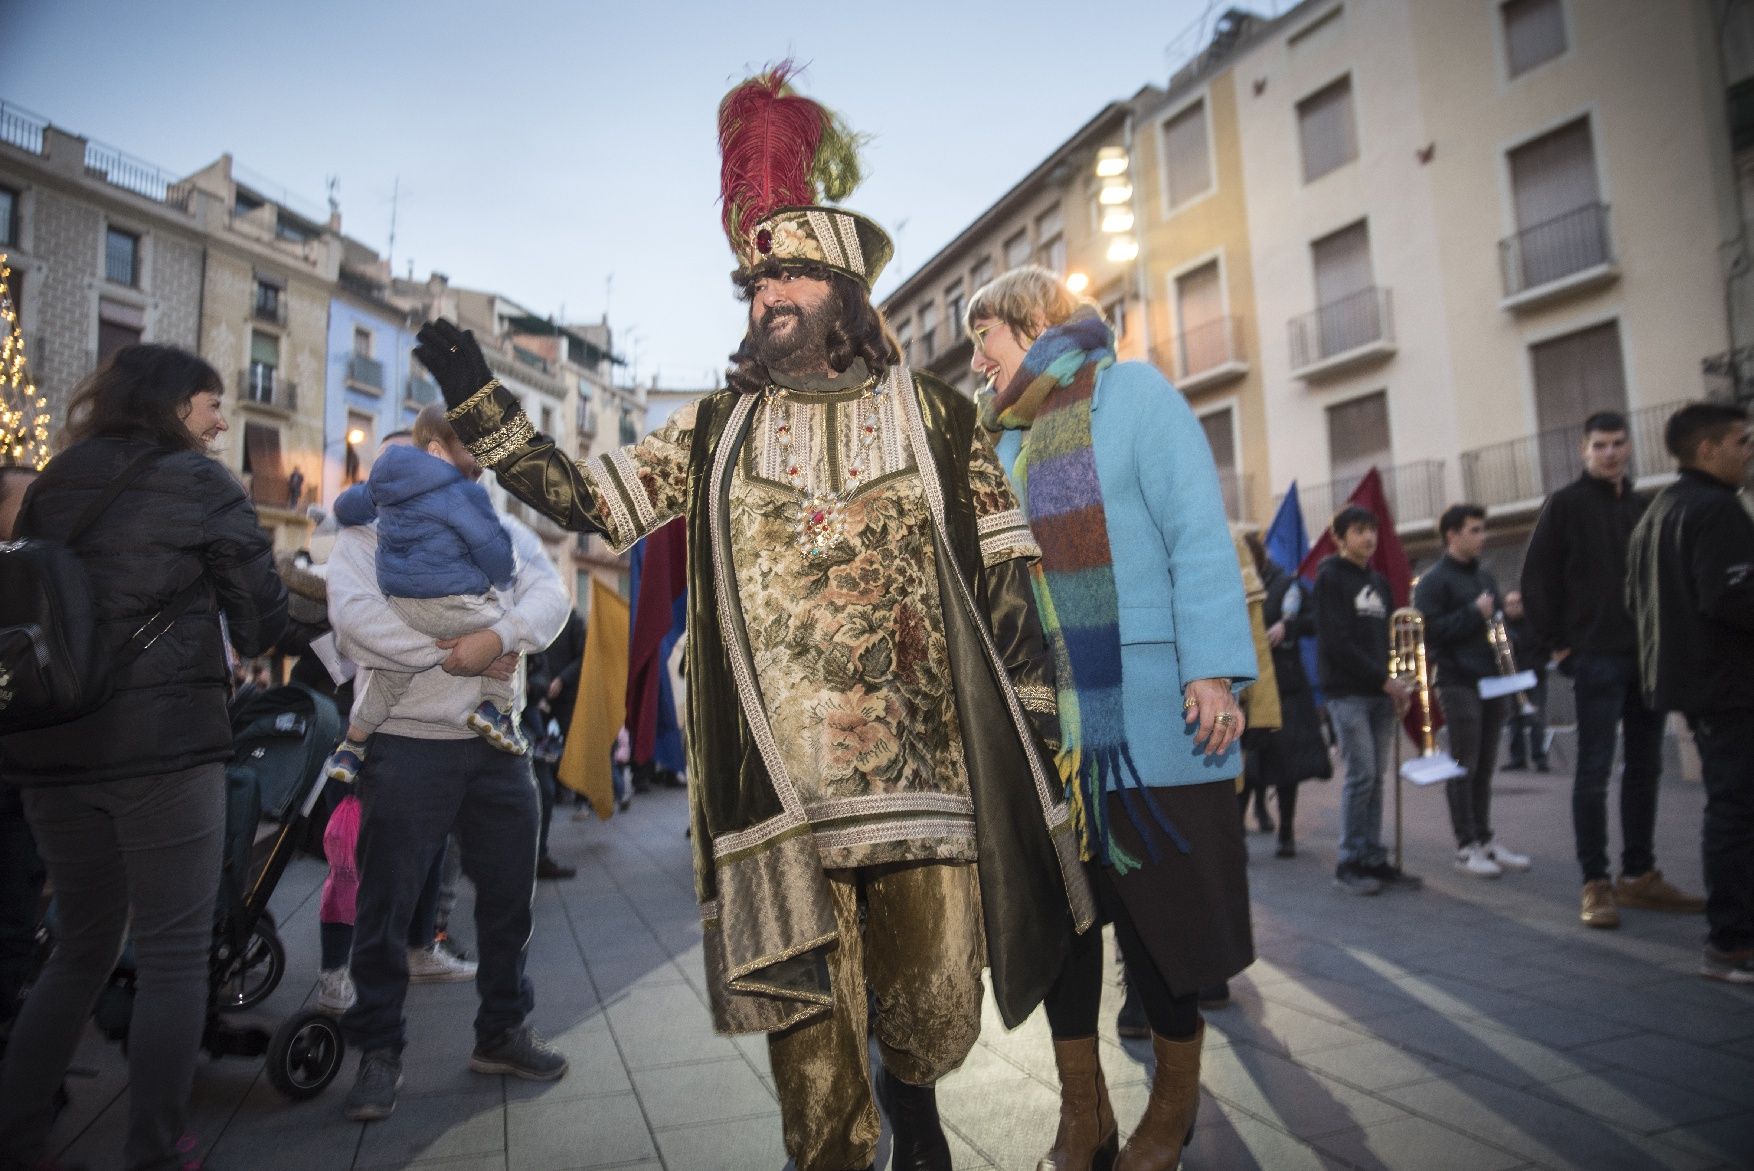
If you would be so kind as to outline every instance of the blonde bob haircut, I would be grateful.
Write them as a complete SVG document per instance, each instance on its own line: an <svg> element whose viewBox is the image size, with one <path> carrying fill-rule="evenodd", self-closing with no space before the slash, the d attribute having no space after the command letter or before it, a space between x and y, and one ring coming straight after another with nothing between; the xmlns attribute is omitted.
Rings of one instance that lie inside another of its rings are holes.
<svg viewBox="0 0 1754 1171"><path fill-rule="evenodd" d="M1039 265L1027 265L1007 272L975 291L965 311L963 325L972 341L976 341L973 331L975 321L993 318L1009 327L1028 345L1046 329L1063 323L1082 307L1096 308L1094 301L1073 293L1053 272Z"/></svg>

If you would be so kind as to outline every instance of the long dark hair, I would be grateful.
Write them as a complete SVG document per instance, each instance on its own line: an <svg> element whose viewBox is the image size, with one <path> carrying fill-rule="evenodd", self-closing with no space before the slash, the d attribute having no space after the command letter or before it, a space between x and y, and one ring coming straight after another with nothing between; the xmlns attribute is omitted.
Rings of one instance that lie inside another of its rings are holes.
<svg viewBox="0 0 1754 1171"><path fill-rule="evenodd" d="M879 310L873 305L861 281L821 265L789 265L789 270L829 283L839 312L826 337L828 364L838 373L847 370L855 358L862 358L873 373L900 362L900 351ZM727 374L727 386L741 394L763 391L771 378L758 357L753 322L731 358L732 365ZM752 271L732 277L743 301L752 301L757 280L775 275L783 266L770 260Z"/></svg>
<svg viewBox="0 0 1754 1171"><path fill-rule="evenodd" d="M63 441L69 444L100 436L137 438L176 450L200 450L204 442L187 429L179 413L192 397L205 391L223 395L224 383L212 366L198 356L169 345L141 344L122 347L77 388L69 406Z"/></svg>

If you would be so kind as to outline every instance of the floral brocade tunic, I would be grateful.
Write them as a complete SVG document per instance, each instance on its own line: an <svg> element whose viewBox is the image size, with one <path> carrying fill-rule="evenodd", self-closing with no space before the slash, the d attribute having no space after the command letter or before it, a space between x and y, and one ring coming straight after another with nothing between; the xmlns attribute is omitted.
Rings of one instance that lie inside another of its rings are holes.
<svg viewBox="0 0 1754 1171"><path fill-rule="evenodd" d="M921 478L894 395L854 387L842 390L769 392L756 412L732 475L728 514L736 585L762 703L787 772L805 807L825 867L847 867L920 860L975 861L974 820L939 593L938 556ZM684 510L695 407L690 403L641 443L585 465L610 544L622 549ZM969 471L985 565L1038 554L1003 472L984 440L977 437ZM644 488L649 515L616 490L634 483ZM810 518L836 524L832 540L813 540Z"/></svg>

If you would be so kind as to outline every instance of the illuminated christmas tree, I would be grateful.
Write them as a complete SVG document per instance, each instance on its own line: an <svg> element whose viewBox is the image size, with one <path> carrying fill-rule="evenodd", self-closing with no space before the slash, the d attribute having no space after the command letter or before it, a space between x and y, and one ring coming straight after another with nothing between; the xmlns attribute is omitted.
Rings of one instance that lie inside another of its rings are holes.
<svg viewBox="0 0 1754 1171"><path fill-rule="evenodd" d="M29 376L23 336L11 292L11 272L6 254L0 251L0 464L42 468L50 458L48 435L50 418L46 403Z"/></svg>

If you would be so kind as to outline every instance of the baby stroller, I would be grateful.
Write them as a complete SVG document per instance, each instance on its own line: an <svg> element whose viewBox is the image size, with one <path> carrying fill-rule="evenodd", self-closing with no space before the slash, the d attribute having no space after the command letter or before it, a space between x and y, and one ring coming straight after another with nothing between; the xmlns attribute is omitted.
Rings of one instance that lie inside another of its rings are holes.
<svg viewBox="0 0 1754 1171"><path fill-rule="evenodd" d="M266 1056L268 1082L289 1098L304 1099L319 1095L339 1071L345 1046L336 1019L310 1009L283 1022L272 1034L261 1027L231 1023L226 1014L260 1005L277 987L285 971L286 955L267 905L282 874L299 847L306 822L324 790L321 764L342 733L342 721L330 699L300 684L289 684L242 695L230 712L235 746L227 767L227 812L223 862L210 961L210 1005L201 1045L210 1056ZM125 1046L137 977L128 948L100 998L94 1017L106 1035ZM280 823L276 833L259 849L256 832L264 818Z"/></svg>

